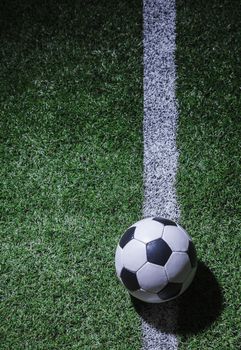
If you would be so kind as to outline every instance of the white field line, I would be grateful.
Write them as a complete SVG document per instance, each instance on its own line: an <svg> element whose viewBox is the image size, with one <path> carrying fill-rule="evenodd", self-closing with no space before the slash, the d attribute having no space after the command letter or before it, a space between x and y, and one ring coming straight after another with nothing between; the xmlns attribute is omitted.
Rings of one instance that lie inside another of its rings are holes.
<svg viewBox="0 0 241 350"><path fill-rule="evenodd" d="M144 193L143 216L163 216L178 221L179 213L175 190L175 177L177 169L178 152L176 146L177 110L177 104L175 96L175 81L176 77L174 56L175 52L175 0L143 0L144 39L144 120L143 124L144 140ZM143 350L173 350L178 348L178 342L176 337L173 333L176 325L177 315L177 304L174 300L163 304L151 304L142 307L142 340Z"/></svg>

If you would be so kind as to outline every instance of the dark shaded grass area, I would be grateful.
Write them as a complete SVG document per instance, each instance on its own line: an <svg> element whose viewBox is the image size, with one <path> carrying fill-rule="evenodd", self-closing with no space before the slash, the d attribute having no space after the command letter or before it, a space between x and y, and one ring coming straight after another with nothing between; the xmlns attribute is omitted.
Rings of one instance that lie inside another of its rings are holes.
<svg viewBox="0 0 241 350"><path fill-rule="evenodd" d="M180 349L238 349L240 342L240 320L239 311L240 299L239 236L241 227L238 212L240 208L240 142L241 129L240 116L241 105L240 94L240 50L241 36L240 28L241 18L239 1L201 1L177 1L177 94L180 114L178 134L178 146L180 150L179 169L177 180L178 197L181 208L181 223L193 237L199 257L214 276L213 282L205 283L205 273L197 276L199 283L199 295L202 312L194 294L189 290L189 302L185 299L179 301L183 307L179 320L180 328L185 328L185 334L180 338L181 344ZM194 320L203 326L193 325ZM212 297L206 304L207 295ZM216 294L220 287L220 294ZM194 280L195 289L197 285Z"/></svg>
<svg viewBox="0 0 241 350"><path fill-rule="evenodd" d="M140 218L142 203L142 1L28 1L5 1L1 3L0 96L1 167L0 171L1 191L0 213L1 235L1 349L134 349L139 347L139 319L133 310L129 298L115 277L113 260L117 241L127 226Z"/></svg>

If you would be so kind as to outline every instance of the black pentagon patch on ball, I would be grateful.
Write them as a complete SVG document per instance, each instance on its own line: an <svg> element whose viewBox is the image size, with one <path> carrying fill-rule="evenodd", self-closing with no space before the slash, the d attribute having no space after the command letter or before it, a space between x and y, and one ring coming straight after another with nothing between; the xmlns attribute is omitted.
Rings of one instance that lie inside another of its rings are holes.
<svg viewBox="0 0 241 350"><path fill-rule="evenodd" d="M146 247L147 255L147 260L148 262L163 266L165 265L169 258L172 253L172 251L168 244L161 238L152 241L148 243L147 243Z"/></svg>
<svg viewBox="0 0 241 350"><path fill-rule="evenodd" d="M123 235L121 239L120 240L119 244L121 248L125 248L124 247L128 242L134 238L134 232L136 227L130 227Z"/></svg>
<svg viewBox="0 0 241 350"><path fill-rule="evenodd" d="M182 284L180 283L175 283L169 282L166 287L164 287L161 291L157 293L159 297L163 300L166 300L175 297L180 293L182 286Z"/></svg>
<svg viewBox="0 0 241 350"><path fill-rule="evenodd" d="M163 224L163 225L176 226L177 226L175 222L171 220L160 217L157 217L153 218L153 220Z"/></svg>
<svg viewBox="0 0 241 350"><path fill-rule="evenodd" d="M130 290L130 291L134 291L139 289L140 287L135 273L130 271L125 268L123 268L121 272L120 276L126 288Z"/></svg>
<svg viewBox="0 0 241 350"><path fill-rule="evenodd" d="M192 267L195 267L197 264L196 250L194 245L192 241L189 241L189 245L188 248L187 253L189 257L191 264Z"/></svg>

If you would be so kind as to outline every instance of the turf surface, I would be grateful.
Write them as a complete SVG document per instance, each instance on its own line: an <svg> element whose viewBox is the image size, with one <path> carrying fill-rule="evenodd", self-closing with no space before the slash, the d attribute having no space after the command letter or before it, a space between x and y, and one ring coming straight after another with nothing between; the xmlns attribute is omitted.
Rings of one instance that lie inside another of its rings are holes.
<svg viewBox="0 0 241 350"><path fill-rule="evenodd" d="M130 299L116 279L114 268L114 253L118 239L127 226L141 217L142 197L142 5L141 1L26 1L3 1L1 12L0 87L1 159L0 180L1 184L0 223L2 249L1 254L1 349L134 349L140 347L139 319L133 310Z"/></svg>
<svg viewBox="0 0 241 350"><path fill-rule="evenodd" d="M179 299L183 309L179 322L182 332L180 349L208 349L237 350L240 344L240 317L238 313L240 302L239 234L241 228L238 213L240 206L240 177L239 154L241 124L239 115L241 110L239 68L240 68L240 14L239 1L227 1L214 0L210 1L177 1L177 93L180 115L179 119L178 146L180 150L179 168L177 185L178 197L181 209L181 222L192 235L198 251L199 259L204 263L200 265L198 276L185 300Z"/></svg>
<svg viewBox="0 0 241 350"><path fill-rule="evenodd" d="M3 2L0 21L1 35L0 63L1 183L1 326L1 349L136 349L140 347L139 320L133 311L130 300L114 277L113 255L118 238L127 225L140 218L142 202L142 40L141 36L142 8L140 1L71 1L45 2L25 0ZM240 39L239 34L240 13L237 1L177 1L177 92L180 116L178 139L178 146L181 152L177 185L182 223L192 235L202 262L192 288L180 299L181 317L179 321L181 349L238 349L240 323L238 316L239 287L238 234L240 227L237 210L240 205L238 154L237 148L240 136L240 123L237 113L240 108L238 69Z"/></svg>

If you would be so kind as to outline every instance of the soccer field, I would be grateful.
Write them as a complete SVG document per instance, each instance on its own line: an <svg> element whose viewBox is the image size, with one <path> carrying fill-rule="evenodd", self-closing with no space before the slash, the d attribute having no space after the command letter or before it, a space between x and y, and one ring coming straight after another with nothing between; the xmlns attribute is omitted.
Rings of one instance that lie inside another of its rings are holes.
<svg viewBox="0 0 241 350"><path fill-rule="evenodd" d="M0 311L1 350L42 349L97 349L136 350L142 348L141 320L129 297L115 276L114 255L117 242L126 228L142 216L143 194L143 86L142 0L80 1L55 1L12 0L3 3L0 15L1 42L0 53L0 165L1 300ZM177 96L179 115L177 138L179 158L176 186L181 223L191 235L196 246L199 262L197 275L191 287L177 302L179 312L176 333L180 350L199 349L237 350L240 342L240 318L238 314L240 302L239 233L241 228L238 212L240 205L240 156L237 149L240 144L241 125L239 113L241 108L239 70L240 64L240 10L238 1L205 1L177 0L176 5L176 47Z"/></svg>
<svg viewBox="0 0 241 350"><path fill-rule="evenodd" d="M63 1L38 2L28 0L21 2L13 1L7 2L2 13L2 39L0 68L1 110L1 241L2 245L1 260L2 265L1 286L1 349L115 349L138 348L140 343L139 328L140 320L131 308L129 297L123 290L115 276L114 255L117 242L127 225L137 220L141 216L142 196L142 11L141 2L115 1L110 2L88 1L82 7L81 2Z"/></svg>
<svg viewBox="0 0 241 350"><path fill-rule="evenodd" d="M241 229L239 213L240 209L240 137L241 133L240 112L241 108L240 89L240 76L238 72L240 65L240 49L241 37L239 28L240 14L238 1L217 1L206 2L177 1L177 51L176 55L177 65L177 97L179 105L179 123L177 144L180 151L177 190L181 213L181 223L192 234L201 263L199 273L193 284L193 292L187 293L181 308L179 324L182 336L180 349L238 349L240 342L240 319L238 315L240 302L240 278L239 237Z"/></svg>

